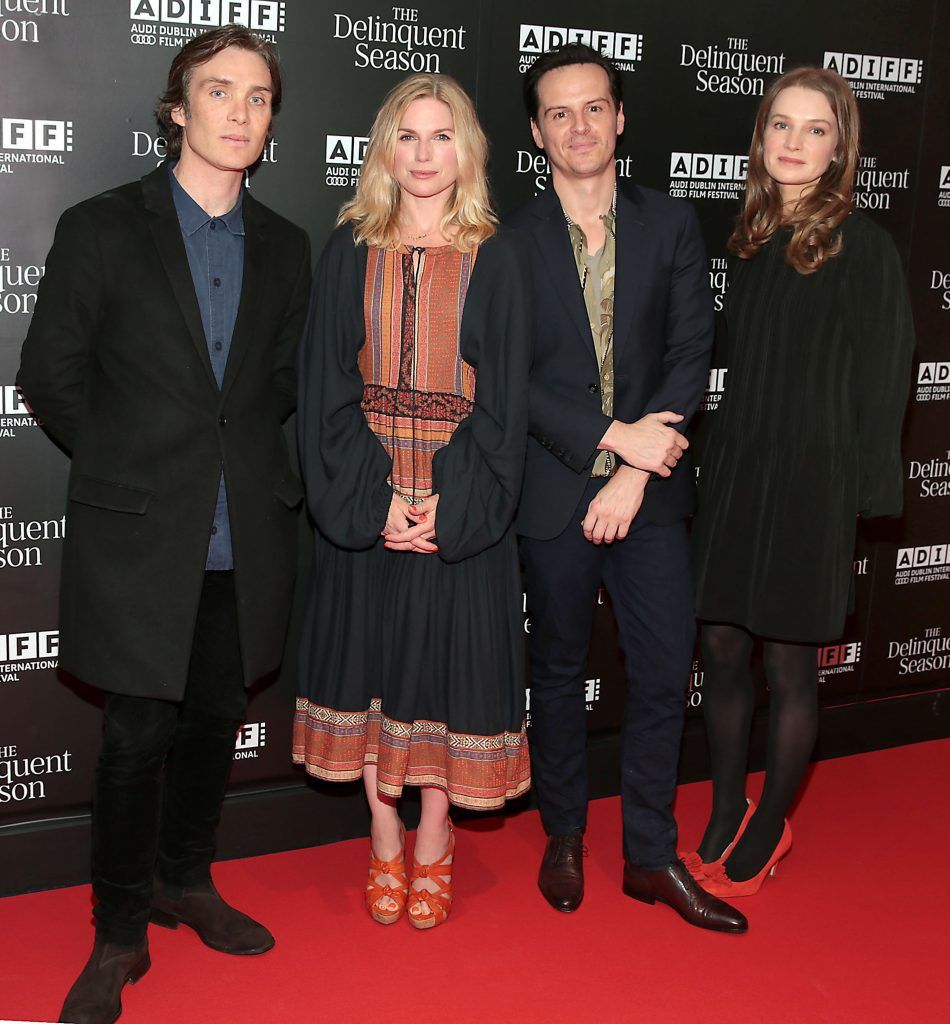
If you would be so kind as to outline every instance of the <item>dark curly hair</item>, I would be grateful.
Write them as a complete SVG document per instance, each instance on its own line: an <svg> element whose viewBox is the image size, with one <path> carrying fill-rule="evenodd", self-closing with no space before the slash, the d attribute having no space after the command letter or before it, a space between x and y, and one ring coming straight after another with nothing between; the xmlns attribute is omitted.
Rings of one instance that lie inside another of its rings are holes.
<svg viewBox="0 0 950 1024"><path fill-rule="evenodd" d="M258 54L265 61L271 76L271 104L272 116L276 116L279 111L282 93L282 81L278 55L275 47L244 26L231 24L205 32L189 41L177 54L170 67L166 89L156 104L156 113L160 126L160 134L166 142L168 155L176 159L180 154L183 129L172 118L172 112L181 106L187 115L189 111L188 90L195 70L226 48L234 46ZM268 141L272 135L268 131Z"/></svg>
<svg viewBox="0 0 950 1024"><path fill-rule="evenodd" d="M601 53L586 44L578 43L566 43L542 54L528 69L524 74L522 85L524 104L530 119L537 121L539 103L538 84L543 75L558 68L584 64L593 64L602 68L607 74L611 94L616 110L620 109L622 102L622 84L621 75L615 64Z"/></svg>

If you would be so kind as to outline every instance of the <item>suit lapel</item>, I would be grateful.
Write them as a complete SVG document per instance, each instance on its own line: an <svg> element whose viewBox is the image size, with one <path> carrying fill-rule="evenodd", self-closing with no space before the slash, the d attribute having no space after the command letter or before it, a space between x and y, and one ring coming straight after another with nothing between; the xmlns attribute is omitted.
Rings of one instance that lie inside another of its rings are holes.
<svg viewBox="0 0 950 1024"><path fill-rule="evenodd" d="M629 336L634 313L643 285L644 275L650 271L648 247L649 240L636 200L636 193L633 200L619 187L617 199L616 238L616 268L614 304L614 353L615 359L622 350Z"/></svg>
<svg viewBox="0 0 950 1024"><path fill-rule="evenodd" d="M587 312L580 286L577 269L563 212L553 187L549 186L548 193L539 198L538 216L540 221L534 232L536 242L548 271L551 286L565 307L585 347L596 362L596 356Z"/></svg>
<svg viewBox="0 0 950 1024"><path fill-rule="evenodd" d="M150 225L157 249L200 361L212 386L217 389L194 286L168 178L167 165L163 164L141 180L146 208L157 215Z"/></svg>
<svg viewBox="0 0 950 1024"><path fill-rule="evenodd" d="M241 294L222 386L222 398L226 398L254 335L254 329L265 292L263 286L266 273L269 248L267 244L264 220L259 204L245 191L243 212L245 230L243 272Z"/></svg>

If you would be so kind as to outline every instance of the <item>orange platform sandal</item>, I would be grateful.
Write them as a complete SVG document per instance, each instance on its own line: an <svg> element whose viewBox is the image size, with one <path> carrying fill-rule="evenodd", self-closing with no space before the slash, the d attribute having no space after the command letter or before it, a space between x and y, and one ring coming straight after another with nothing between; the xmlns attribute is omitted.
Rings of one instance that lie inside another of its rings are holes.
<svg viewBox="0 0 950 1024"><path fill-rule="evenodd" d="M421 930L433 928L445 922L452 907L452 872L454 863L455 841L455 833L451 822L449 822L449 842L445 854L437 861L431 864L419 864L414 857L410 884L417 879L430 878L440 887L434 891L423 889L418 890L410 888L407 907L407 917L412 926ZM421 910L422 902L428 905L428 913Z"/></svg>
<svg viewBox="0 0 950 1024"><path fill-rule="evenodd" d="M371 843L371 852L365 896L366 907L373 919L384 925L394 924L402 915L406 909L409 886L405 863L405 830L401 829L401 846L398 855L390 861L384 861L376 856ZM397 904L395 909L381 909L387 898ZM381 880L388 875L395 879L396 885L383 884Z"/></svg>

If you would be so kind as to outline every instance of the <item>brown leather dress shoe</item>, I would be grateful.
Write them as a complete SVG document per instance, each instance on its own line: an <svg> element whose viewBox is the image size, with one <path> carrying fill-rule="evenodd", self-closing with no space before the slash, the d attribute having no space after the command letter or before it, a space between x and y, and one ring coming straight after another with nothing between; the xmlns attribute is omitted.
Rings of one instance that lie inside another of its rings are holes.
<svg viewBox="0 0 950 1024"><path fill-rule="evenodd" d="M706 893L694 879L681 861L678 859L666 867L653 870L625 863L623 879L623 893L644 903L652 904L658 901L670 906L687 922L698 927L737 934L747 932L748 922L744 915L723 901Z"/></svg>
<svg viewBox="0 0 950 1024"><path fill-rule="evenodd" d="M71 1024L112 1024L122 1013L121 991L126 983L135 983L151 968L147 940L133 946L110 943L96 938L92 953L83 970L67 995L59 1020Z"/></svg>
<svg viewBox="0 0 950 1024"><path fill-rule="evenodd" d="M237 955L256 955L271 949L275 943L274 937L265 927L226 903L217 892L211 881L188 887L176 887L156 880L152 903L151 922L174 930L180 923L190 926L207 946L221 952Z"/></svg>
<svg viewBox="0 0 950 1024"><path fill-rule="evenodd" d="M562 912L568 913L576 910L582 901L584 893L583 858L585 852L582 831L577 831L564 836L549 836L538 876L538 884L542 893L551 906Z"/></svg>

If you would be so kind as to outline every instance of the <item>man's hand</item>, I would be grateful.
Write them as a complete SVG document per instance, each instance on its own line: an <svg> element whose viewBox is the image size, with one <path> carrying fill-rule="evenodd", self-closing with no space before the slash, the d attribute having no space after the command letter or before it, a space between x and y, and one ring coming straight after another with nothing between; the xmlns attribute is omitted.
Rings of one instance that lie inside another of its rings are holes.
<svg viewBox="0 0 950 1024"><path fill-rule="evenodd" d="M434 494L413 506L405 502L407 522L404 523L402 529L385 535L385 547L390 550L407 551L428 554L438 552L438 548L434 542L436 534L436 510L439 498L439 494Z"/></svg>
<svg viewBox="0 0 950 1024"><path fill-rule="evenodd" d="M609 543L626 537L632 522L640 509L649 475L641 470L626 466L620 466L616 473L604 486L590 504L582 526L585 538L594 544Z"/></svg>
<svg viewBox="0 0 950 1024"><path fill-rule="evenodd" d="M638 421L630 423L614 420L603 436L598 448L616 453L629 466L668 477L689 444L688 439L666 424L682 422L684 416L670 411L646 414Z"/></svg>

